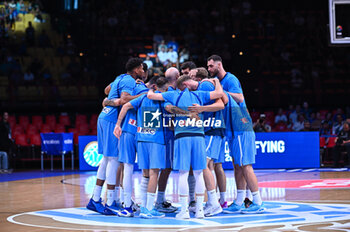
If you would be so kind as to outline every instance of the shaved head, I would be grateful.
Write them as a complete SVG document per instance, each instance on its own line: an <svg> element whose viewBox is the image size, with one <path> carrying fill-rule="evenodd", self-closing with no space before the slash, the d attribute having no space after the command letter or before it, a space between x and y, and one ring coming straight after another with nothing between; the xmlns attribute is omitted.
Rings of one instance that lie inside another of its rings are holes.
<svg viewBox="0 0 350 232"><path fill-rule="evenodd" d="M179 78L180 74L177 68L171 67L170 68L166 70L165 75L166 79L172 84L174 84L178 78Z"/></svg>

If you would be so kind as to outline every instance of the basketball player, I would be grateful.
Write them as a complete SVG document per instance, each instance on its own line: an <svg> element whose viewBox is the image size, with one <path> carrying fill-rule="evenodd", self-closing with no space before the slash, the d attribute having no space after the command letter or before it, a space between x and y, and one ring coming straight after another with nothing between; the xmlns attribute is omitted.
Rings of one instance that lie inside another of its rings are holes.
<svg viewBox="0 0 350 232"><path fill-rule="evenodd" d="M222 113L221 111L213 112L209 112L218 108L217 106L223 105L222 99L217 99L215 103L212 101L204 105L211 108L207 110L208 112L204 112L204 119L217 119L223 121L219 127L204 127L206 147L207 166L203 173L208 196L208 200L204 212L204 216L213 216L222 212L222 208L218 201L216 191L215 175L214 170L213 161L219 159L219 152L223 138L224 134L224 127L225 129ZM198 90L203 91L213 91L215 88L213 84L209 80L201 82L195 81L189 76L182 76L177 83L177 87L181 90L187 88L192 91ZM208 77L208 72L203 68L198 68L196 71L197 78L203 77L203 79ZM189 106L189 110L191 109Z"/></svg>
<svg viewBox="0 0 350 232"><path fill-rule="evenodd" d="M181 71L182 75L189 75L189 74L191 70L196 68L196 64L194 62L190 61L188 61L184 62L181 66Z"/></svg>
<svg viewBox="0 0 350 232"><path fill-rule="evenodd" d="M147 190L141 187L141 200L142 198L140 217L145 218L155 218L164 217L165 214L157 211L154 207L154 202L156 197L156 193L159 170L164 169L166 160L165 155L165 131L163 127L162 112L166 111L165 110L164 102L150 100L145 95L137 98L124 105L119 116L115 129L115 134L119 139L122 129L120 125L123 120L128 110L133 109L137 110L137 148L138 152L139 166L143 171L144 176L149 176L149 180ZM168 87L166 79L162 77L157 79L156 84L158 89L157 93L165 92ZM144 116L147 113L153 116L149 123L152 123L152 125L146 123ZM158 118L159 125L153 125L153 120Z"/></svg>
<svg viewBox="0 0 350 232"><path fill-rule="evenodd" d="M231 148L231 154L234 159L235 175L237 190L237 198L228 208L225 212L237 212L241 211L243 213L260 213L265 211L258 188L258 182L252 166L255 162L255 156L256 152L255 143L255 134L248 130L243 133L235 136ZM251 124L252 122L247 109L244 98L242 88L238 79L232 74L224 70L221 57L217 55L212 55L207 60L208 71L212 77L217 77L222 85L224 90L228 92L238 105L243 117L244 117L248 124ZM253 203L247 208L245 208L243 203L246 195L246 185L248 186L253 196Z"/></svg>
<svg viewBox="0 0 350 232"><path fill-rule="evenodd" d="M92 197L88 203L87 208L102 214L109 215L115 215L119 210L115 200L114 200L116 180L116 175L119 164L118 159L118 139L113 134L114 127L119 113L119 107L106 106L103 109L98 118L98 129L97 133L98 141L98 153L103 155L103 157L97 172L97 180L94 188ZM127 61L126 67L127 73L118 76L108 89L110 88L108 99L113 99L120 98L120 103L122 104L131 100L136 97L131 95L136 83L134 80L143 75L142 59L136 58L132 58ZM102 187L105 181L107 182L107 200L105 206L102 204L101 195Z"/></svg>
<svg viewBox="0 0 350 232"><path fill-rule="evenodd" d="M183 219L189 219L190 217L188 206L188 197L189 189L187 184L187 180L190 168L192 166L194 175L196 180L196 191L197 201L195 214L196 218L203 218L204 216L203 206L205 186L203 176L203 170L206 169L205 145L204 132L203 126L198 126L196 122L203 123L203 118L201 115L200 120L196 121L193 118L195 125L188 123L191 120L185 116L177 114L175 120L176 125L175 128L174 156L174 169L180 171L179 182L179 187L181 207L181 211L176 216L176 218ZM170 91L163 93L155 93L152 91L148 91L148 98L155 100L165 100L178 107L183 110L187 110L187 107L196 104L202 105L207 103L211 100L221 98L223 94L221 86L218 84L213 92L195 91L191 92L187 89L181 92L179 91Z"/></svg>

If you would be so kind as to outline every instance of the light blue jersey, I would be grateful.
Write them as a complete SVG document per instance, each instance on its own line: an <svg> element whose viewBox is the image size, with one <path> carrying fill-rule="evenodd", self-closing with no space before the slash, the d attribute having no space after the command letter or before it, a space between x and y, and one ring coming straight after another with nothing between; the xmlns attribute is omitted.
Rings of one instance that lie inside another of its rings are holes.
<svg viewBox="0 0 350 232"><path fill-rule="evenodd" d="M136 114L136 110L134 109L130 109L125 116L125 117L122 123L122 131L124 132L128 132L135 135L137 130ZM133 90L132 94L133 96L138 95L142 93L146 93L149 90L144 83L138 83Z"/></svg>
<svg viewBox="0 0 350 232"><path fill-rule="evenodd" d="M130 94L131 96L136 84L136 83L134 79L131 75L127 74L123 74L119 76L118 76L115 80L111 85L111 89L108 95L109 100L113 99L120 98L122 93L125 92ZM118 119L118 115L121 107L105 106L99 116L100 119L104 119L104 120L116 123Z"/></svg>
<svg viewBox="0 0 350 232"><path fill-rule="evenodd" d="M173 91L169 91L162 94L163 98L171 104L180 108L184 110L188 110L188 107L194 104L204 105L210 102L210 92L202 91L190 91L186 88L183 92ZM183 136L189 136L200 135L204 136L204 126L196 123L196 119L191 119L186 116L181 116L177 115L174 122L175 132L175 138ZM203 114L200 114L201 121L203 122ZM214 121L210 123L214 123Z"/></svg>
<svg viewBox="0 0 350 232"><path fill-rule="evenodd" d="M157 101L148 99L146 95L143 95L131 101L130 102L134 108L137 112L137 135L136 137L138 142L149 142L161 144L165 144L165 130L163 126L163 114L165 110L165 102L161 101Z"/></svg>

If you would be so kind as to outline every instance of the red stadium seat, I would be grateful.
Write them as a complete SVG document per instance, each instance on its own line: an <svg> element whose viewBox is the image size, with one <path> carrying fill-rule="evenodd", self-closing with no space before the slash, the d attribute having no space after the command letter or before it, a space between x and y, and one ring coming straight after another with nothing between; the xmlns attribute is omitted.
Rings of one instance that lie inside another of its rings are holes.
<svg viewBox="0 0 350 232"><path fill-rule="evenodd" d="M27 146L29 145L27 139L26 135L24 134L18 134L15 139L15 143L20 146Z"/></svg>
<svg viewBox="0 0 350 232"><path fill-rule="evenodd" d="M328 143L327 144L327 148L331 148L335 146L336 145L335 141L336 137L329 137Z"/></svg>
<svg viewBox="0 0 350 232"><path fill-rule="evenodd" d="M27 129L26 132L27 136L33 135L34 134L38 134L38 130L37 127L31 124L29 124Z"/></svg>
<svg viewBox="0 0 350 232"><path fill-rule="evenodd" d="M30 123L29 118L28 116L21 115L23 116L19 116L19 123L22 127L23 125L23 127L25 130Z"/></svg>
<svg viewBox="0 0 350 232"><path fill-rule="evenodd" d="M260 116L260 112L259 112L253 111L255 112L250 112L251 117L253 122L256 122Z"/></svg>
<svg viewBox="0 0 350 232"><path fill-rule="evenodd" d="M29 137L30 141L30 145L35 146L41 146L41 136L39 134L35 134L33 135L32 135Z"/></svg>
<svg viewBox="0 0 350 232"><path fill-rule="evenodd" d="M16 125L17 121L15 116L13 115L9 115L8 120L9 123L12 129L15 125Z"/></svg>
<svg viewBox="0 0 350 232"><path fill-rule="evenodd" d="M65 133L66 132L65 125L59 124L57 124L54 131L56 133Z"/></svg>
<svg viewBox="0 0 350 232"><path fill-rule="evenodd" d="M85 124L81 124L80 126L79 124L78 130L80 135L88 135L90 131L89 126L90 125Z"/></svg>
<svg viewBox="0 0 350 232"><path fill-rule="evenodd" d="M326 146L325 137L320 137L319 140L320 138L319 142L320 144L320 148L325 148Z"/></svg>
<svg viewBox="0 0 350 232"><path fill-rule="evenodd" d="M55 129L56 121L56 117L53 115L47 115L45 118L45 124L49 125L51 130L54 130Z"/></svg>
<svg viewBox="0 0 350 232"><path fill-rule="evenodd" d="M60 115L59 118L59 124L66 125L64 126L69 126L71 124L70 119L68 115Z"/></svg>
<svg viewBox="0 0 350 232"><path fill-rule="evenodd" d="M52 132L51 126L46 124L43 124L40 130L41 133L48 133Z"/></svg>
<svg viewBox="0 0 350 232"><path fill-rule="evenodd" d="M42 124L43 124L43 120L42 116L38 115L34 115L33 117L32 115L32 124L36 126L37 128L41 128Z"/></svg>
<svg viewBox="0 0 350 232"><path fill-rule="evenodd" d="M85 115L80 114L76 115L76 123L77 121L81 122L85 122L86 124L87 120L87 116Z"/></svg>

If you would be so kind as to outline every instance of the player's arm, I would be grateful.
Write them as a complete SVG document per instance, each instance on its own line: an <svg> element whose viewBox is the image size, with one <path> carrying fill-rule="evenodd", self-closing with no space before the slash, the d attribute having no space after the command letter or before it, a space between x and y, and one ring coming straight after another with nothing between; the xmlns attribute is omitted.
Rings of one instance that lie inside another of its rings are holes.
<svg viewBox="0 0 350 232"><path fill-rule="evenodd" d="M122 122L125 117L125 116L129 109L130 109L134 108L130 102L129 102L125 104L124 104L122 108L120 113L119 114L117 122L115 127L114 130L113 134L119 139L121 135L122 132L121 125Z"/></svg>
<svg viewBox="0 0 350 232"><path fill-rule="evenodd" d="M210 100L219 99L217 98L222 98L224 94L223 89L221 85L219 80L215 78L216 79L213 79L215 83L215 90L210 92Z"/></svg>
<svg viewBox="0 0 350 232"><path fill-rule="evenodd" d="M120 98L112 99L108 99L107 97L103 100L102 105L103 107L107 106L111 106L116 107L122 105L121 103L121 99Z"/></svg>
<svg viewBox="0 0 350 232"><path fill-rule="evenodd" d="M107 95L108 95L111 89L111 84L110 84L104 89L104 93Z"/></svg>
<svg viewBox="0 0 350 232"><path fill-rule="evenodd" d="M182 115L187 116L190 118L194 118L198 120L200 119L200 118L197 112L193 112L184 110L176 106L170 104L166 106L165 109L167 111L170 113L174 114L178 114Z"/></svg>
<svg viewBox="0 0 350 232"><path fill-rule="evenodd" d="M128 102L146 93L143 93L136 95L133 96L126 92L122 92L122 94L121 92L120 104L123 105Z"/></svg>
<svg viewBox="0 0 350 232"><path fill-rule="evenodd" d="M242 93L235 93L229 92L230 96L238 103L242 103L244 101L244 97Z"/></svg>
<svg viewBox="0 0 350 232"><path fill-rule="evenodd" d="M150 89L147 94L147 97L152 100L164 101L164 99L161 93L155 93L153 89Z"/></svg>
<svg viewBox="0 0 350 232"><path fill-rule="evenodd" d="M198 104L193 104L193 105L188 107L188 110L191 112L201 113L205 111L206 112L215 112L224 109L225 106L222 100L223 99L216 99L216 100L213 104L209 105L202 106Z"/></svg>

